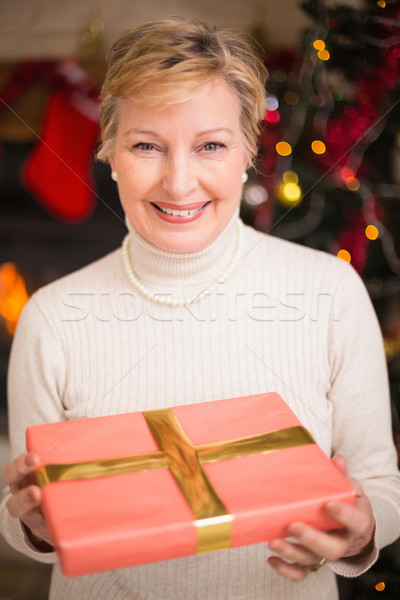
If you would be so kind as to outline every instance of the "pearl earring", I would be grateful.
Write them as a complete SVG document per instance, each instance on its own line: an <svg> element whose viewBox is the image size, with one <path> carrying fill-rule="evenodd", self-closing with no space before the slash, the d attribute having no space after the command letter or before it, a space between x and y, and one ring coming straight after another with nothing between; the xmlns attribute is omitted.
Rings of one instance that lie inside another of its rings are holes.
<svg viewBox="0 0 400 600"><path fill-rule="evenodd" d="M242 182L243 184L247 182L248 178L248 176L247 172L244 172L242 175Z"/></svg>
<svg viewBox="0 0 400 600"><path fill-rule="evenodd" d="M117 173L116 171L112 171L111 176L111 178L115 181L117 181Z"/></svg>

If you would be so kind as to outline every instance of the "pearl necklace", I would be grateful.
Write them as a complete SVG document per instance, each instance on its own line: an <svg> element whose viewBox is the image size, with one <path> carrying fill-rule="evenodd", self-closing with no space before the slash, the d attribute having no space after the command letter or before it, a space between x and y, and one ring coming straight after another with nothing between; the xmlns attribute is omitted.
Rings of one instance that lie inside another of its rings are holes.
<svg viewBox="0 0 400 600"><path fill-rule="evenodd" d="M242 252L243 246L243 239L244 235L242 222L239 218L237 221L237 239L234 253L227 267L215 283L209 286L200 293L195 295L182 298L158 295L153 293L140 282L135 273L132 266L130 257L129 248L130 234L127 234L122 243L122 259L125 272L128 278L136 290L140 292L144 297L159 304L170 306L182 306L198 302L215 291L218 285L222 285L231 274L235 268Z"/></svg>

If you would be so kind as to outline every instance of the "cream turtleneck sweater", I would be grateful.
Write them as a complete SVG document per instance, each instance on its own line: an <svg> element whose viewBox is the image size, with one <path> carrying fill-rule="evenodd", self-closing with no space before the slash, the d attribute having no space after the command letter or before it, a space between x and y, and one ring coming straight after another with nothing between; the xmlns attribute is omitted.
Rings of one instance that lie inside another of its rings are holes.
<svg viewBox="0 0 400 600"><path fill-rule="evenodd" d="M169 307L147 301L131 287L123 269L120 250L39 290L30 300L21 317L12 349L9 378L10 433L13 457L25 450L25 428L32 424L144 410L275 391L281 395L329 456L339 453L346 457L350 473L360 480L372 504L377 523L375 549L367 557L342 560L323 568L297 584L276 575L266 562L270 550L263 544L76 578L66 578L60 573L55 554L40 554L30 545L18 520L10 517L5 507L5 497L0 508L1 531L12 546L41 562L55 563L50 596L53 600L160 600L284 600L335 600L337 595L334 571L348 577L362 573L376 560L379 548L395 540L400 535L400 476L396 467L396 455L391 439L389 401L385 361L379 327L366 291L352 267L335 257L268 236L246 227L243 252L236 270L217 291L191 307ZM202 252L191 254L170 254L151 245L132 230L130 234L131 260L138 278L153 292L185 296L203 291L224 271L234 252L236 241L236 213L218 239Z"/></svg>

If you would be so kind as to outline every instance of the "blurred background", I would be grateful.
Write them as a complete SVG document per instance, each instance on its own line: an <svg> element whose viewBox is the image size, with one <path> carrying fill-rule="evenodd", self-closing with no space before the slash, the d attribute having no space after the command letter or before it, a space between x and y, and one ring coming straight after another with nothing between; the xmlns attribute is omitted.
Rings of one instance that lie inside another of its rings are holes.
<svg viewBox="0 0 400 600"><path fill-rule="evenodd" d="M98 132L98 95L105 69L105 52L112 40L127 28L155 16L180 15L200 18L210 25L229 27L248 32L263 46L270 77L258 169L252 173L243 191L242 218L262 231L330 252L351 263L364 279L378 315L384 336L391 390L394 440L400 457L400 31L400 0L304 0L259 0L148 0L144 2L128 0L67 0L58 3L51 0L0 0L0 466L8 461L6 377L10 347L18 318L26 300L37 288L100 257L119 246L126 229L108 166L94 161ZM40 600L48 597L49 569L14 552L0 538L0 600ZM339 580L341 600L400 597L400 547L398 543L384 550L378 563L358 580Z"/></svg>

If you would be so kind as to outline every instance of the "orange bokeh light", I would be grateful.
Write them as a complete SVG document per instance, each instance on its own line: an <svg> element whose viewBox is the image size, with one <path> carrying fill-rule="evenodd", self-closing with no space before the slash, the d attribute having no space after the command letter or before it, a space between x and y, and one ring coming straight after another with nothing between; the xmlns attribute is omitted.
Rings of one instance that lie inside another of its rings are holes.
<svg viewBox="0 0 400 600"><path fill-rule="evenodd" d="M344 249L342 249L337 253L337 257L349 263L351 262L351 257L350 253L346 250Z"/></svg>
<svg viewBox="0 0 400 600"><path fill-rule="evenodd" d="M365 234L368 239L373 240L377 239L379 234L378 228L374 225L368 225L365 230Z"/></svg>
<svg viewBox="0 0 400 600"><path fill-rule="evenodd" d="M321 154L325 153L326 149L326 145L320 140L314 140L311 145L312 151L317 154Z"/></svg>
<svg viewBox="0 0 400 600"><path fill-rule="evenodd" d="M323 40L319 39L318 39L314 41L313 45L316 50L320 51L325 49L325 43Z"/></svg>
<svg viewBox="0 0 400 600"><path fill-rule="evenodd" d="M329 60L330 56L330 54L328 50L324 49L318 52L318 58L321 58L319 59L325 61Z"/></svg>
<svg viewBox="0 0 400 600"><path fill-rule="evenodd" d="M292 152L292 148L290 144L286 142L282 141L276 144L276 150L279 155L284 156L289 156Z"/></svg>

